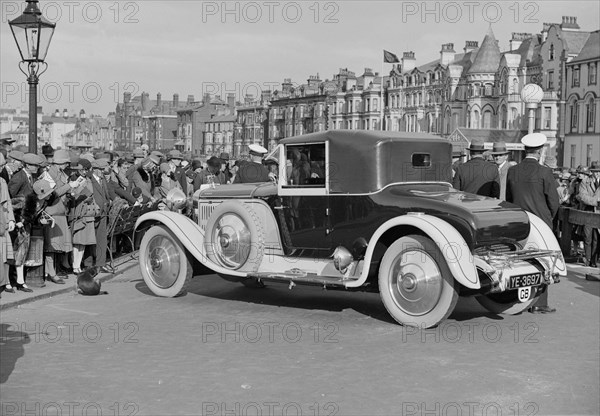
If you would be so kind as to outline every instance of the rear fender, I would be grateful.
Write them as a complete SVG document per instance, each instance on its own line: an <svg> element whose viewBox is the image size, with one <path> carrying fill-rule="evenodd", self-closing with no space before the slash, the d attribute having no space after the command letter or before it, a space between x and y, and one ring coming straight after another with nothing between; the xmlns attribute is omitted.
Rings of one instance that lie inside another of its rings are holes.
<svg viewBox="0 0 600 416"><path fill-rule="evenodd" d="M555 250L560 253L555 265L555 269L561 277L567 277L567 268L560 247L559 243L551 229L545 222L535 215L526 211L530 222L530 231L529 235L523 244L523 249ZM550 268L551 260L547 256L547 268Z"/></svg>
<svg viewBox="0 0 600 416"><path fill-rule="evenodd" d="M471 250L464 239L456 229L446 222L436 217L424 214L414 213L391 219L380 226L371 238L365 255L364 266L360 279L348 283L345 287L357 287L365 283L368 275L371 261L376 244L385 232L397 226L408 225L418 228L436 243L445 259L454 278L466 288L477 289L481 287Z"/></svg>
<svg viewBox="0 0 600 416"><path fill-rule="evenodd" d="M246 277L246 273L239 272L224 268L210 260L207 256L204 249L204 233L200 227L189 218L176 212L166 211L153 211L143 215L136 221L135 230L142 228L150 224L151 226L159 224L164 226L173 233L190 254L202 264L215 272L231 276Z"/></svg>

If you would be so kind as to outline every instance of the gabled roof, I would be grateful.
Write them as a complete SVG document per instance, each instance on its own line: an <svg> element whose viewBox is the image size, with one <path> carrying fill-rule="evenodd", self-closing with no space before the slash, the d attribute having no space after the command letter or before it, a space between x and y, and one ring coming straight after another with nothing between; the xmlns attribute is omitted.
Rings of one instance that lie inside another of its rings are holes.
<svg viewBox="0 0 600 416"><path fill-rule="evenodd" d="M582 48L580 52L569 64L571 64L589 60L600 59L600 31L598 30L593 32L589 33L589 36L585 44Z"/></svg>
<svg viewBox="0 0 600 416"><path fill-rule="evenodd" d="M478 51L474 61L467 73L495 73L497 70L499 65L501 54L497 41L490 27Z"/></svg>
<svg viewBox="0 0 600 416"><path fill-rule="evenodd" d="M574 54L576 55L580 53L588 39L590 35L590 32L572 31L566 31L560 30L560 38L563 39L569 54Z"/></svg>

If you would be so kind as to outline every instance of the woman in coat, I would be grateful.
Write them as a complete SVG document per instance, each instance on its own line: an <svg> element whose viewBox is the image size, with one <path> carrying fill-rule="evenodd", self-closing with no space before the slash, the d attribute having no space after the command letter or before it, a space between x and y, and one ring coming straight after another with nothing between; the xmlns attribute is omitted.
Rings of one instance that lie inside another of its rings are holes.
<svg viewBox="0 0 600 416"><path fill-rule="evenodd" d="M92 168L90 160L80 159L78 165L75 169L79 170L81 177L77 180L78 185L72 192L71 210L70 214L71 222L73 250L73 273L81 273L81 266L86 246L92 245L96 245L95 222L95 218L101 211L94 201L93 196L93 185L89 176Z"/></svg>
<svg viewBox="0 0 600 416"><path fill-rule="evenodd" d="M13 293L14 291L9 281L9 268L8 261L13 258L12 243L9 233L15 228L15 220L12 207L11 199L9 195L7 183L3 178L0 178L0 292L5 291ZM0 153L0 172L6 163L2 153Z"/></svg>

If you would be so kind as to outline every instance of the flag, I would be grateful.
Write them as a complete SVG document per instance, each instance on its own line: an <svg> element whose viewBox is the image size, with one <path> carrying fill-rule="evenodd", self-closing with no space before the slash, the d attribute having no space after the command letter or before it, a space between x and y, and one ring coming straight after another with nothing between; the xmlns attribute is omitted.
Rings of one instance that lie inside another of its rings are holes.
<svg viewBox="0 0 600 416"><path fill-rule="evenodd" d="M397 56L394 54L388 51L384 50L384 62L387 63L398 63L400 62Z"/></svg>

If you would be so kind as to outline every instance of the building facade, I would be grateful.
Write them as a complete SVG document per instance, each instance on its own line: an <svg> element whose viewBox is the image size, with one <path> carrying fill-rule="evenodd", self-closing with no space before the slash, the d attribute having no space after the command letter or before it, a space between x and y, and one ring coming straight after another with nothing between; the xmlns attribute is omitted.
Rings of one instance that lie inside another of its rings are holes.
<svg viewBox="0 0 600 416"><path fill-rule="evenodd" d="M598 109L600 102L600 90L598 86L598 67L600 63L600 31L590 32L588 39L578 55L566 64L565 91L566 112L565 129L564 166L575 167L579 165L590 166L591 162L600 160L600 116Z"/></svg>

